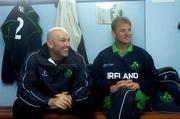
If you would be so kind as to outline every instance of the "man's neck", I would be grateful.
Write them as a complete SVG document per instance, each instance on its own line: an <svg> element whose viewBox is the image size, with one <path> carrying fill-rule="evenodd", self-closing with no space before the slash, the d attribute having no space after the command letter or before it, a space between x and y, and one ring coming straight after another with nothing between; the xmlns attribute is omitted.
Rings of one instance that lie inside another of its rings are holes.
<svg viewBox="0 0 180 119"><path fill-rule="evenodd" d="M53 52L49 52L51 58L57 65L61 59L62 61L62 58L56 56Z"/></svg>
<svg viewBox="0 0 180 119"><path fill-rule="evenodd" d="M129 44L119 43L116 42L117 49L118 48L120 51L121 52L127 51L125 50L128 48Z"/></svg>

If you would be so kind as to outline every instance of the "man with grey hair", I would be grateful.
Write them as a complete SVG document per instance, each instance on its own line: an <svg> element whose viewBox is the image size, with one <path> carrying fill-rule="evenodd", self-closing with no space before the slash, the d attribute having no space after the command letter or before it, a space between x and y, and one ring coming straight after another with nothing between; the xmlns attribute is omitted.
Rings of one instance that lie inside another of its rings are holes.
<svg viewBox="0 0 180 119"><path fill-rule="evenodd" d="M147 100L154 94L156 87L157 72L154 66L153 60L149 53L140 47L136 46L131 43L132 37L132 33L131 24L130 20L126 17L116 17L113 21L111 25L112 30L112 34L115 40L113 44L99 53L94 62L92 70L92 75L94 79L95 84L95 88L98 98L101 102L104 110L106 111L106 115L108 119L139 119L140 114L140 110L145 110Z"/></svg>
<svg viewBox="0 0 180 119"><path fill-rule="evenodd" d="M21 68L20 76L18 81L17 98L13 106L13 119L40 119L43 117L43 113L48 111L52 111L60 113L70 113L79 115L82 119L90 116L89 115L89 108L87 109L89 105L88 100L91 93L92 81L89 76L85 62L83 57L79 54L72 50L69 43L70 40L68 32L63 28L59 27L55 27L50 29L47 36L47 42L43 45L41 49L34 51L26 56L26 58Z"/></svg>

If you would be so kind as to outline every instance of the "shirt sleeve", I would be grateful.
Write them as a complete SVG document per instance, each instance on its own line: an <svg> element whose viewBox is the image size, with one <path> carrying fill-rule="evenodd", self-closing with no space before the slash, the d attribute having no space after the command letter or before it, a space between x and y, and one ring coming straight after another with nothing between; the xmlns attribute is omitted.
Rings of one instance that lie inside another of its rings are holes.
<svg viewBox="0 0 180 119"><path fill-rule="evenodd" d="M102 97L109 96L110 94L110 85L108 81L107 81L105 76L103 72L103 63L101 59L101 55L98 55L94 61L92 71L92 76L94 80L94 89L97 95L101 97L102 99Z"/></svg>
<svg viewBox="0 0 180 119"><path fill-rule="evenodd" d="M149 96L153 96L156 90L157 86L158 82L157 84L157 79L158 77L156 68L155 68L153 60L151 56L146 52L145 51L144 57L144 61L143 65L144 64L142 76L142 79L137 80L137 81L140 85L140 90Z"/></svg>
<svg viewBox="0 0 180 119"><path fill-rule="evenodd" d="M74 80L72 94L73 101L79 101L87 99L90 94L91 94L92 86L92 79L89 74L87 68L87 66L84 59L81 55L78 55L79 57L77 61L78 63L77 68L75 70L74 76Z"/></svg>
<svg viewBox="0 0 180 119"><path fill-rule="evenodd" d="M36 88L38 84L36 75L35 74L37 64L36 62L32 60L33 53L29 55L28 55L25 60L21 68L20 75L18 82L18 91L17 96L23 101L27 104L34 107L44 107L48 106L48 102L50 98L44 95L39 91L38 92L37 88Z"/></svg>

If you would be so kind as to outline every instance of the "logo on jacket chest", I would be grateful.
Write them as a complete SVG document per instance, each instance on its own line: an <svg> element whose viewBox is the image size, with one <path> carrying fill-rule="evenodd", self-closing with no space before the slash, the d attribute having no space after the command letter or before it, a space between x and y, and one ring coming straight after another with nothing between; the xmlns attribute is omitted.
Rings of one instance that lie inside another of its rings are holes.
<svg viewBox="0 0 180 119"><path fill-rule="evenodd" d="M112 72L108 72L107 75L107 79L138 79L139 76L138 73L134 72L135 73L126 73Z"/></svg>
<svg viewBox="0 0 180 119"><path fill-rule="evenodd" d="M66 78L70 78L72 76L72 72L73 73L71 69L66 69L64 72L65 79Z"/></svg>
<svg viewBox="0 0 180 119"><path fill-rule="evenodd" d="M47 72L48 71L44 70L41 75L47 77L48 75L47 76Z"/></svg>
<svg viewBox="0 0 180 119"><path fill-rule="evenodd" d="M137 61L133 61L131 65L130 66L131 69L134 70L138 70L141 66Z"/></svg>

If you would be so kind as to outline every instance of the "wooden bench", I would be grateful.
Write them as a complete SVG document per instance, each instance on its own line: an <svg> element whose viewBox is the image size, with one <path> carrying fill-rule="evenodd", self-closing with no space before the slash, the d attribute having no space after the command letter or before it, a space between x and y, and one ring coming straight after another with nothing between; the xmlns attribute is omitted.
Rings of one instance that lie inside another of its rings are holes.
<svg viewBox="0 0 180 119"><path fill-rule="evenodd" d="M152 112L144 112L140 119L180 119L180 113L166 113Z"/></svg>
<svg viewBox="0 0 180 119"><path fill-rule="evenodd" d="M166 113L150 112L144 112L142 116L141 115L140 119L180 119L180 113ZM59 115L54 113L51 113L44 115L44 119L80 119L76 116L72 115ZM0 107L0 119L12 119L13 117L13 115L11 107ZM106 118L103 112L95 112L95 119L106 119Z"/></svg>
<svg viewBox="0 0 180 119"><path fill-rule="evenodd" d="M79 119L77 116L73 115L59 115L55 113L49 113L45 115L44 114L44 119ZM0 119L13 119L13 117L12 108L10 107L0 107Z"/></svg>

